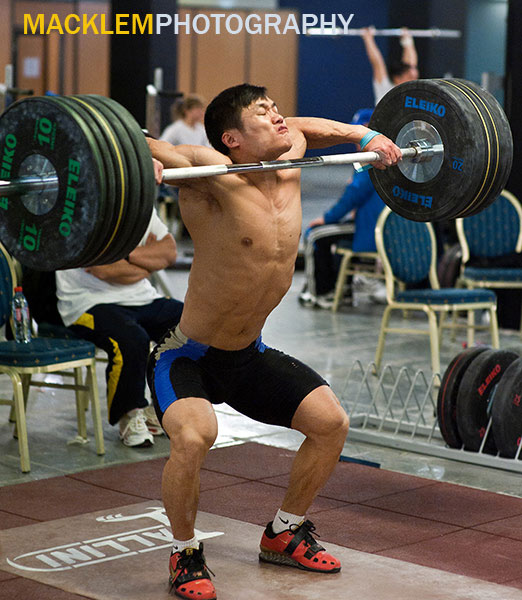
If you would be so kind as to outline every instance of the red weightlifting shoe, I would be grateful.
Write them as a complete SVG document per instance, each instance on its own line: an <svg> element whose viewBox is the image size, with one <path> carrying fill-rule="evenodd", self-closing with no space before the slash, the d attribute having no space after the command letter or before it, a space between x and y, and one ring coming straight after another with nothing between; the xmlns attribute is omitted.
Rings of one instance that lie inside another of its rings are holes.
<svg viewBox="0 0 522 600"><path fill-rule="evenodd" d="M214 587L210 580L210 571L206 565L203 553L203 544L200 542L199 549L187 548L180 552L172 553L169 562L170 573L169 582L176 595L182 598L190 598L202 600L216 600L216 592Z"/></svg>
<svg viewBox="0 0 522 600"><path fill-rule="evenodd" d="M300 526L293 525L279 534L275 534L272 529L272 523L268 524L263 534L260 546L261 551L259 557L260 561L292 566L309 571L328 573L335 573L340 571L341 567L340 561L331 555L318 543L312 534L315 530L313 523L306 519Z"/></svg>

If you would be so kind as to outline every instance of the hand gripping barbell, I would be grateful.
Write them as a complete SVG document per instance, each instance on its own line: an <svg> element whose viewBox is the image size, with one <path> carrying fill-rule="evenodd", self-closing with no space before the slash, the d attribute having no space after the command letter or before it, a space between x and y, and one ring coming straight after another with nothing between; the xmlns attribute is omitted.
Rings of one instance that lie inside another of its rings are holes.
<svg viewBox="0 0 522 600"><path fill-rule="evenodd" d="M139 125L124 107L110 99L98 95L66 97L33 97L14 103L0 118L0 240L21 263L39 270L53 270L109 263L125 257L137 246L147 227L155 198L154 173L149 149ZM391 138L400 147L404 159L397 166L384 170L371 169L370 175L378 193L391 208L406 218L421 221L445 220L474 214L494 201L506 183L512 164L512 136L506 117L495 98L471 82L455 79L410 81L392 89L375 109L369 126ZM381 158L374 152L355 153L246 164L213 165L164 170L164 181L259 171L374 162Z"/></svg>

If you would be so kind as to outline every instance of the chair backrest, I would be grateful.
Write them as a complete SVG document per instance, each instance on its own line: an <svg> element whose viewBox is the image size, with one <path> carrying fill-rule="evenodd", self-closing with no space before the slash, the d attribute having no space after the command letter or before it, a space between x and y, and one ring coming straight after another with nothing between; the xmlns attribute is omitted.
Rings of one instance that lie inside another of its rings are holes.
<svg viewBox="0 0 522 600"><path fill-rule="evenodd" d="M463 263L468 262L471 257L495 257L508 255L522 250L522 206L515 196L508 191L504 190L494 203L481 212L463 219L456 219L457 234L463 251Z"/></svg>
<svg viewBox="0 0 522 600"><path fill-rule="evenodd" d="M7 251L0 242L0 327L9 321L11 313L11 304L14 286L16 285L16 276L13 262Z"/></svg>
<svg viewBox="0 0 522 600"><path fill-rule="evenodd" d="M378 220L375 232L377 249L385 270L387 290L393 298L393 281L397 281L407 284L416 284L428 278L433 289L439 287L435 269L436 261L436 245L434 231L430 223L408 220L394 213L387 206L382 212Z"/></svg>

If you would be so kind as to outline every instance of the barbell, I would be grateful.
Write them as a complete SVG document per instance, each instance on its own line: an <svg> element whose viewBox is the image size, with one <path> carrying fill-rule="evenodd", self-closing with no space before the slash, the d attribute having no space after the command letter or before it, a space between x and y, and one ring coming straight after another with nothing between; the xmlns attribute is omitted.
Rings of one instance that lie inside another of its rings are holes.
<svg viewBox="0 0 522 600"><path fill-rule="evenodd" d="M110 263L125 257L136 247L147 228L156 194L154 174L149 147L139 125L125 108L111 99L94 95L80 95L68 97L34 97L21 100L10 106L0 119L0 240L21 263L38 270L55 270ZM441 79L408 82L392 89L376 107L369 126L393 139L400 148L404 159L397 166L385 170L371 169L370 175L378 193L391 208L406 218L422 221L446 220L474 214L494 201L506 183L512 164L512 136L507 119L495 98L471 82ZM380 159L375 151L243 164L214 165L165 170L163 176L165 183L190 178L339 164L370 163Z"/></svg>

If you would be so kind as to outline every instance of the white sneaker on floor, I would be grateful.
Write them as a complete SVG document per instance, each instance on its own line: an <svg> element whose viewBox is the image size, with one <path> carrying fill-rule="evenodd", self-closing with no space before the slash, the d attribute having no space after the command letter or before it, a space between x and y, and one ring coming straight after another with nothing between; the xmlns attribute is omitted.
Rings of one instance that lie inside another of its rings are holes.
<svg viewBox="0 0 522 600"><path fill-rule="evenodd" d="M164 435L164 431L158 419L155 411L154 406L150 405L142 409L145 417L146 425L150 433L154 436Z"/></svg>
<svg viewBox="0 0 522 600"><path fill-rule="evenodd" d="M120 434L120 438L124 445L131 447L148 447L152 446L154 442L152 433L147 428L145 415L143 409L134 409L122 417L119 422Z"/></svg>
<svg viewBox="0 0 522 600"><path fill-rule="evenodd" d="M314 306L322 309L329 310L332 308L334 300L334 294L335 293L331 292L326 294L316 296Z"/></svg>
<svg viewBox="0 0 522 600"><path fill-rule="evenodd" d="M373 303L382 304L387 304L386 286L384 284L380 284L369 296L369 298Z"/></svg>

